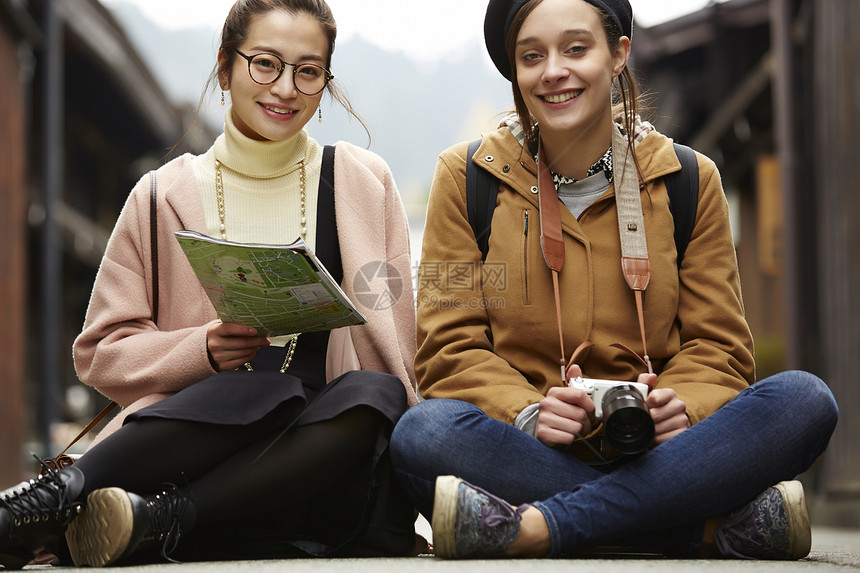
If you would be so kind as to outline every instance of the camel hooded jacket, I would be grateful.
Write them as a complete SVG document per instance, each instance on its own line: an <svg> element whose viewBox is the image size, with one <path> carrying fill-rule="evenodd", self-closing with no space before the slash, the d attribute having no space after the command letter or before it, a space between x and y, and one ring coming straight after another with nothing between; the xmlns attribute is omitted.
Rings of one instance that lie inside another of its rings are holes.
<svg viewBox="0 0 860 573"><path fill-rule="evenodd" d="M560 385L558 330L551 272L545 263L540 243L540 218L535 161L508 128L503 127L485 137L473 160L501 181L489 239L489 250L484 264L466 213L466 142L453 147L440 154L430 195L418 282L418 350L415 362L420 392L424 398L452 398L474 403L492 417L512 424L524 408L543 399L551 387ZM646 340L657 378L656 388L673 388L686 406L691 423L700 422L754 381L752 338L745 317L727 204L718 171L712 161L698 153L699 200L694 229L681 268L677 269L673 219L662 177L681 168L670 139L653 130L637 144L636 153L641 171L640 189L652 278L644 296ZM642 345L634 296L624 277L613 185L576 219L565 207L560 208L566 257L560 280L564 349L567 359L583 340L595 343L578 360L586 377L633 382L645 370L635 357L609 345L618 342L642 354Z"/></svg>
<svg viewBox="0 0 860 573"><path fill-rule="evenodd" d="M75 366L81 380L120 404L124 408L97 437L96 442L120 427L125 416L215 374L207 354L207 328L218 317L173 233L181 228L206 233L203 210L192 165L193 156L185 154L157 170L159 297L159 316L152 317L152 260L150 245L150 176L144 176L132 191L117 221L96 279L82 332L74 343ZM334 167L336 220L344 274L343 289L352 300L356 301L353 279L366 264L385 265L401 276L388 276L389 285L402 287L401 295L387 308L371 309L359 307L368 320L367 324L334 330L328 346L327 375L329 380L349 369L363 368L399 376L406 389L410 406L417 402L412 361L415 347L415 318L411 285L411 262L408 227L404 210L388 166L377 155L342 141L336 147Z"/></svg>

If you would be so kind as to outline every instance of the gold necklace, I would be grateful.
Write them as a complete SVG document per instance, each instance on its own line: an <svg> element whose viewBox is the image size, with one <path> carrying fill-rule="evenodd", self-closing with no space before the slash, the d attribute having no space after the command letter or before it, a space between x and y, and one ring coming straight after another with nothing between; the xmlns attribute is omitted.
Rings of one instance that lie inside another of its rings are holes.
<svg viewBox="0 0 860 573"><path fill-rule="evenodd" d="M215 173L216 197L220 226L220 236L222 240L227 240L226 229L226 214L221 163L218 159L215 159ZM307 240L306 195L306 173L304 159L300 163L300 194L301 224L301 234L303 241ZM294 355L299 335L299 333L291 335L288 351L282 366L278 371L283 375L289 367ZM248 371L254 371L250 363L246 362L244 365Z"/></svg>

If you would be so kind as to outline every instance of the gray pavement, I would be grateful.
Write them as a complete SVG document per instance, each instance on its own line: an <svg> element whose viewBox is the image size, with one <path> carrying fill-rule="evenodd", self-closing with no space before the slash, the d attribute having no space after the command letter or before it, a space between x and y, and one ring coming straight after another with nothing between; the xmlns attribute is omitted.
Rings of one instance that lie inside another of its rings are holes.
<svg viewBox="0 0 860 573"><path fill-rule="evenodd" d="M771 572L789 573L797 571L809 572L848 571L860 568L860 530L823 527L814 527L812 552L806 559L792 562L767 562L724 560L682 560L634 557L545 560L446 561L428 556L392 559L347 559L279 560L210 563L189 563L178 565L156 565L122 568L123 573L145 573L170 570L179 573L214 573L250 571L257 573L281 572L287 570L291 573L318 573L325 572L374 573L408 571L412 573L460 573L484 570L501 573L520 573L525 570L531 573L570 573L576 571L592 571L598 573L708 572L712 571ZM75 569L42 566L25 568L29 570L71 571Z"/></svg>

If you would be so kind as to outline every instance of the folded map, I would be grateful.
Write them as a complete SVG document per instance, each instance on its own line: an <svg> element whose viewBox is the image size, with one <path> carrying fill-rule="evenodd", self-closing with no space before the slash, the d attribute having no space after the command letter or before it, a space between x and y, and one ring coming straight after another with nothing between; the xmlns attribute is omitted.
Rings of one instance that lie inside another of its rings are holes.
<svg viewBox="0 0 860 573"><path fill-rule="evenodd" d="M300 239L289 245L271 245L238 243L217 239L192 231L183 230L174 233L219 317L224 323L234 323L253 327L261 334L271 336L326 330L365 323L366 319L356 308L304 241Z"/></svg>

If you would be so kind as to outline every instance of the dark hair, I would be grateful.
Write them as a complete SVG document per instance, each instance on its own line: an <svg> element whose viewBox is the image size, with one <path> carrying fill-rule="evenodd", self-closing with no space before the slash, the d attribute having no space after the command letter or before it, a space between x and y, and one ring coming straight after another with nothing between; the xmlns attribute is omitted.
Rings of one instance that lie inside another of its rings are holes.
<svg viewBox="0 0 860 573"><path fill-rule="evenodd" d="M319 24L328 41L329 49L325 66L330 69L337 33L337 26L331 10L325 0L238 0L231 8L222 29L219 53L227 56L224 60L218 60L206 83L198 105L194 120L196 120L208 92L214 85L218 85L219 74L225 73L229 75L234 61L237 55L234 49L242 45L247 38L249 28L255 18L268 12L276 10L283 10L293 15L306 14L314 18ZM371 137L367 126L355 110L336 80L332 80L325 86L329 96L342 105L350 115L358 121L367 134L369 145Z"/></svg>
<svg viewBox="0 0 860 573"><path fill-rule="evenodd" d="M511 63L511 79L515 108L523 127L527 144L536 152L538 135L535 125L518 85L515 53L517 37L525 20L543 0L530 0L518 11L511 24L505 42L508 59ZM629 148L632 154L634 147L636 117L639 113L639 86L628 64L624 68L613 84L613 108L615 118L620 121L625 130ZM618 47L623 33L610 15L595 5L591 4L599 12L607 38L609 48L612 52Z"/></svg>

